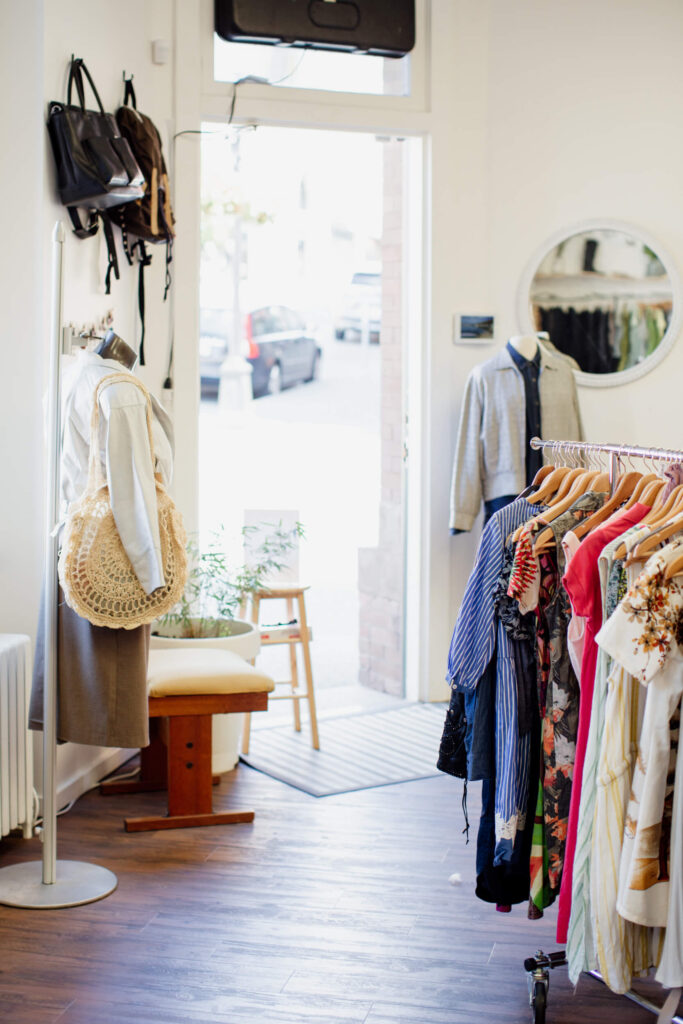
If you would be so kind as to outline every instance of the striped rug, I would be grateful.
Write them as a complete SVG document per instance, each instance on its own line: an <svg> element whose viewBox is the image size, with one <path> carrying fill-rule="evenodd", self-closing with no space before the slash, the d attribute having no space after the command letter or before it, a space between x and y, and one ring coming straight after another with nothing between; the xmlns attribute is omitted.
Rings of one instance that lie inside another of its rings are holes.
<svg viewBox="0 0 683 1024"><path fill-rule="evenodd" d="M240 756L244 763L287 784L318 797L371 788L439 775L436 764L446 704L408 704L392 709L319 721L320 751L312 750L308 725L304 721L301 733L296 733L291 725L252 731L249 755Z"/></svg>

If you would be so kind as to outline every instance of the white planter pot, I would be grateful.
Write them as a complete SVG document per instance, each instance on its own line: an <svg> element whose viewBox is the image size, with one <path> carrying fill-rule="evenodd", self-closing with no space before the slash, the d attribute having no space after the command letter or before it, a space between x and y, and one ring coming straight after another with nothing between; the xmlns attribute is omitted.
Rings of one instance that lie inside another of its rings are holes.
<svg viewBox="0 0 683 1024"><path fill-rule="evenodd" d="M244 620L232 620L233 632L230 636L215 637L187 638L155 635L151 636L151 647L158 649L185 649L195 647L202 649L215 648L232 651L246 660L254 659L260 650L260 633L257 626ZM238 763L243 719L243 714L230 714L228 715L214 715L212 723L212 770L216 775L232 770Z"/></svg>

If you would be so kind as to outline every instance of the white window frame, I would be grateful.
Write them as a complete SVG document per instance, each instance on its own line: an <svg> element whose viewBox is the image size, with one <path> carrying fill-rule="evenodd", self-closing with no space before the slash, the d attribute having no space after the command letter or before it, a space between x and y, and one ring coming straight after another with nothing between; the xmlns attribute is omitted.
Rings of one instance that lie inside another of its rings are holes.
<svg viewBox="0 0 683 1024"><path fill-rule="evenodd" d="M361 93L343 92L243 83L239 86L238 105L256 113L266 105L270 108L294 104L313 109L322 105L336 111L355 112L358 117L371 108L375 117L382 113L386 115L428 113L430 104L428 67L429 35L429 0L416 0L416 43L410 54L410 96L391 96ZM234 90L233 83L216 81L214 77L214 0L201 0L201 26L202 112L204 116L224 118L231 102Z"/></svg>

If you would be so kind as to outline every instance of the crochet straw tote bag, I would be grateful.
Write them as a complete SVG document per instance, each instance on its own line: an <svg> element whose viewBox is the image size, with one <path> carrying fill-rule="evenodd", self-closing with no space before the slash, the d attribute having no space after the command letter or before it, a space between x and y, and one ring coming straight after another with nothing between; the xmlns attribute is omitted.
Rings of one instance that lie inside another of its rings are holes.
<svg viewBox="0 0 683 1024"><path fill-rule="evenodd" d="M143 384L130 374L116 373L103 378L96 387L91 422L88 484L82 496L72 503L67 514L58 568L60 581L67 604L78 614L97 626L131 629L150 622L170 610L181 598L187 578L186 536L181 516L163 485L156 479L156 490L163 571L166 584L148 595L142 588L120 538L112 511L108 486L103 478L99 450L99 399L103 388L118 382L133 383L143 391L146 399L146 418L153 465L152 413L150 396Z"/></svg>

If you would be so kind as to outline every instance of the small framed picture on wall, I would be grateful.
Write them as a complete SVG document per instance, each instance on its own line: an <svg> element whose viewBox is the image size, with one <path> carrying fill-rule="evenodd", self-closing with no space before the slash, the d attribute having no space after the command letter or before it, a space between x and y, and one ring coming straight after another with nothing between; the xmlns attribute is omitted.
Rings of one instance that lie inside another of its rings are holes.
<svg viewBox="0 0 683 1024"><path fill-rule="evenodd" d="M456 314L454 318L454 335L453 340L455 344L490 344L494 341L495 319L494 314Z"/></svg>

